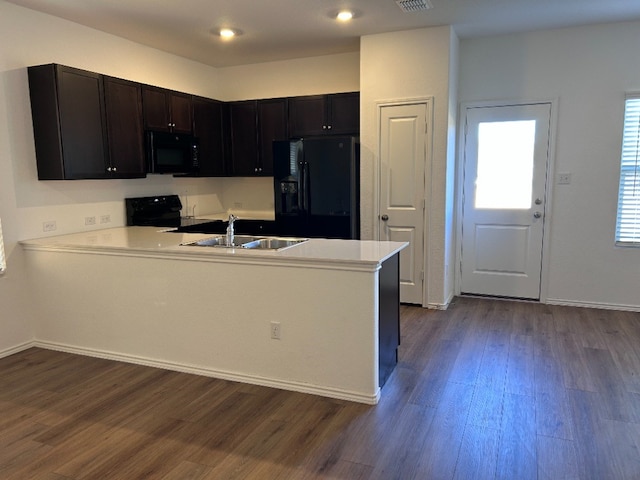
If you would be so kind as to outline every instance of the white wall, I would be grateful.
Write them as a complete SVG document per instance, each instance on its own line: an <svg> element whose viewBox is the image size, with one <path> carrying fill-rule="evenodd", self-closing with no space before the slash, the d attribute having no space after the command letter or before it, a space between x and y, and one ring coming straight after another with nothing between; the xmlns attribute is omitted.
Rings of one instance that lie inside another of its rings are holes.
<svg viewBox="0 0 640 480"><path fill-rule="evenodd" d="M550 228L550 255L545 259L547 291L543 293L550 302L640 309L640 249L618 248L614 246L614 235L620 159L624 93L628 91L640 91L640 22L580 27L514 35L465 40L461 42L459 97L461 101L558 99L558 119L556 132L555 169L552 173L567 172L572 173L572 183L568 185L553 185L552 203L545 222Z"/></svg>
<svg viewBox="0 0 640 480"><path fill-rule="evenodd" d="M453 293L453 252L449 245L453 239L454 225L453 204L456 101L455 82L457 66L457 38L450 27L438 27L366 36L361 39L361 178L362 238L374 238L378 222L376 218L377 174L379 167L378 147L379 143L377 103L429 97L433 97L433 122L431 164L427 166L428 202L427 220L428 226L427 250L428 254L426 275L427 281L426 305L440 308L448 303Z"/></svg>
<svg viewBox="0 0 640 480"><path fill-rule="evenodd" d="M355 91L360 90L359 64L359 52L353 52L344 54L297 59L288 61L281 61L223 68L218 71L221 85L221 100L229 101L250 99L283 97Z"/></svg>

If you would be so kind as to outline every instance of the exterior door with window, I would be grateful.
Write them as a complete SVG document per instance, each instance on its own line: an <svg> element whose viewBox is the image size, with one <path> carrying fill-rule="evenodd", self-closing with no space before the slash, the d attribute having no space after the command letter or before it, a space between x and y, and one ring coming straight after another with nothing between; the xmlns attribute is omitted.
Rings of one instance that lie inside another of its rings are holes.
<svg viewBox="0 0 640 480"><path fill-rule="evenodd" d="M467 108L465 122L462 239L460 293L531 299L540 299L543 236L545 215L546 181L549 152L551 103Z"/></svg>

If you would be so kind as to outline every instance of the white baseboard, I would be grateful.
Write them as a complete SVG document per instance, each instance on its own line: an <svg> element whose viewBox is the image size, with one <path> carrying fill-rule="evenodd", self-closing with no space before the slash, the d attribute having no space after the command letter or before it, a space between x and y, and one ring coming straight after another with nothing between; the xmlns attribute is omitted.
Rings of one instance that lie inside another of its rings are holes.
<svg viewBox="0 0 640 480"><path fill-rule="evenodd" d="M28 349L35 346L35 342L31 341L3 350L0 350L0 358L3 358L20 352Z"/></svg>
<svg viewBox="0 0 640 480"><path fill-rule="evenodd" d="M30 346L69 353L129 363L185 373L262 386L344 400L373 405L377 404L380 398L380 388L375 395L367 395L359 393L302 383L243 374L235 372L222 371L199 366L170 362L125 354L78 347L70 345L39 341L35 340Z"/></svg>
<svg viewBox="0 0 640 480"><path fill-rule="evenodd" d="M425 307L429 309L440 310L447 310L454 298L454 294L452 293L451 293L444 303L428 303Z"/></svg>
<svg viewBox="0 0 640 480"><path fill-rule="evenodd" d="M612 304L604 303L586 302L552 298L547 298L544 303L552 305L569 306L589 308L611 310L640 312L640 306L636 305Z"/></svg>

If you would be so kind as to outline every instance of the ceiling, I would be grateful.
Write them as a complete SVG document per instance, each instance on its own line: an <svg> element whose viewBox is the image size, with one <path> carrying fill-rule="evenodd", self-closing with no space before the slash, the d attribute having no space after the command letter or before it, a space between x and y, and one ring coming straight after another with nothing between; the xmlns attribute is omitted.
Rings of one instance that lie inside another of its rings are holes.
<svg viewBox="0 0 640 480"><path fill-rule="evenodd" d="M392 0L118 0L7 0L12 3L59 17L212 66L220 67L358 51L360 36L432 26L453 25L457 34L461 38L609 22L640 20L640 0L431 0L432 9L407 14ZM224 41L211 31L222 26L234 27L243 33L230 41ZM356 11L356 17L349 23L339 23L333 17L342 7Z"/></svg>

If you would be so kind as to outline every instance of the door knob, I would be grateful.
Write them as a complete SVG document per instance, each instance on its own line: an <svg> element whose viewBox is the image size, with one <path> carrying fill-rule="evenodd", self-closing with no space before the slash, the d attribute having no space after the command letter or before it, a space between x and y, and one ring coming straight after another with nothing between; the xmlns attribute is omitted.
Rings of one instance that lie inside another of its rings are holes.
<svg viewBox="0 0 640 480"><path fill-rule="evenodd" d="M388 215L385 214L381 216L381 220L384 221L388 221L389 218Z"/></svg>
<svg viewBox="0 0 640 480"><path fill-rule="evenodd" d="M542 202L543 201L539 198L536 198L535 203L536 205L540 205Z"/></svg>
<svg viewBox="0 0 640 480"><path fill-rule="evenodd" d="M533 215L535 219L541 218L542 215L541 212L535 212Z"/></svg>

